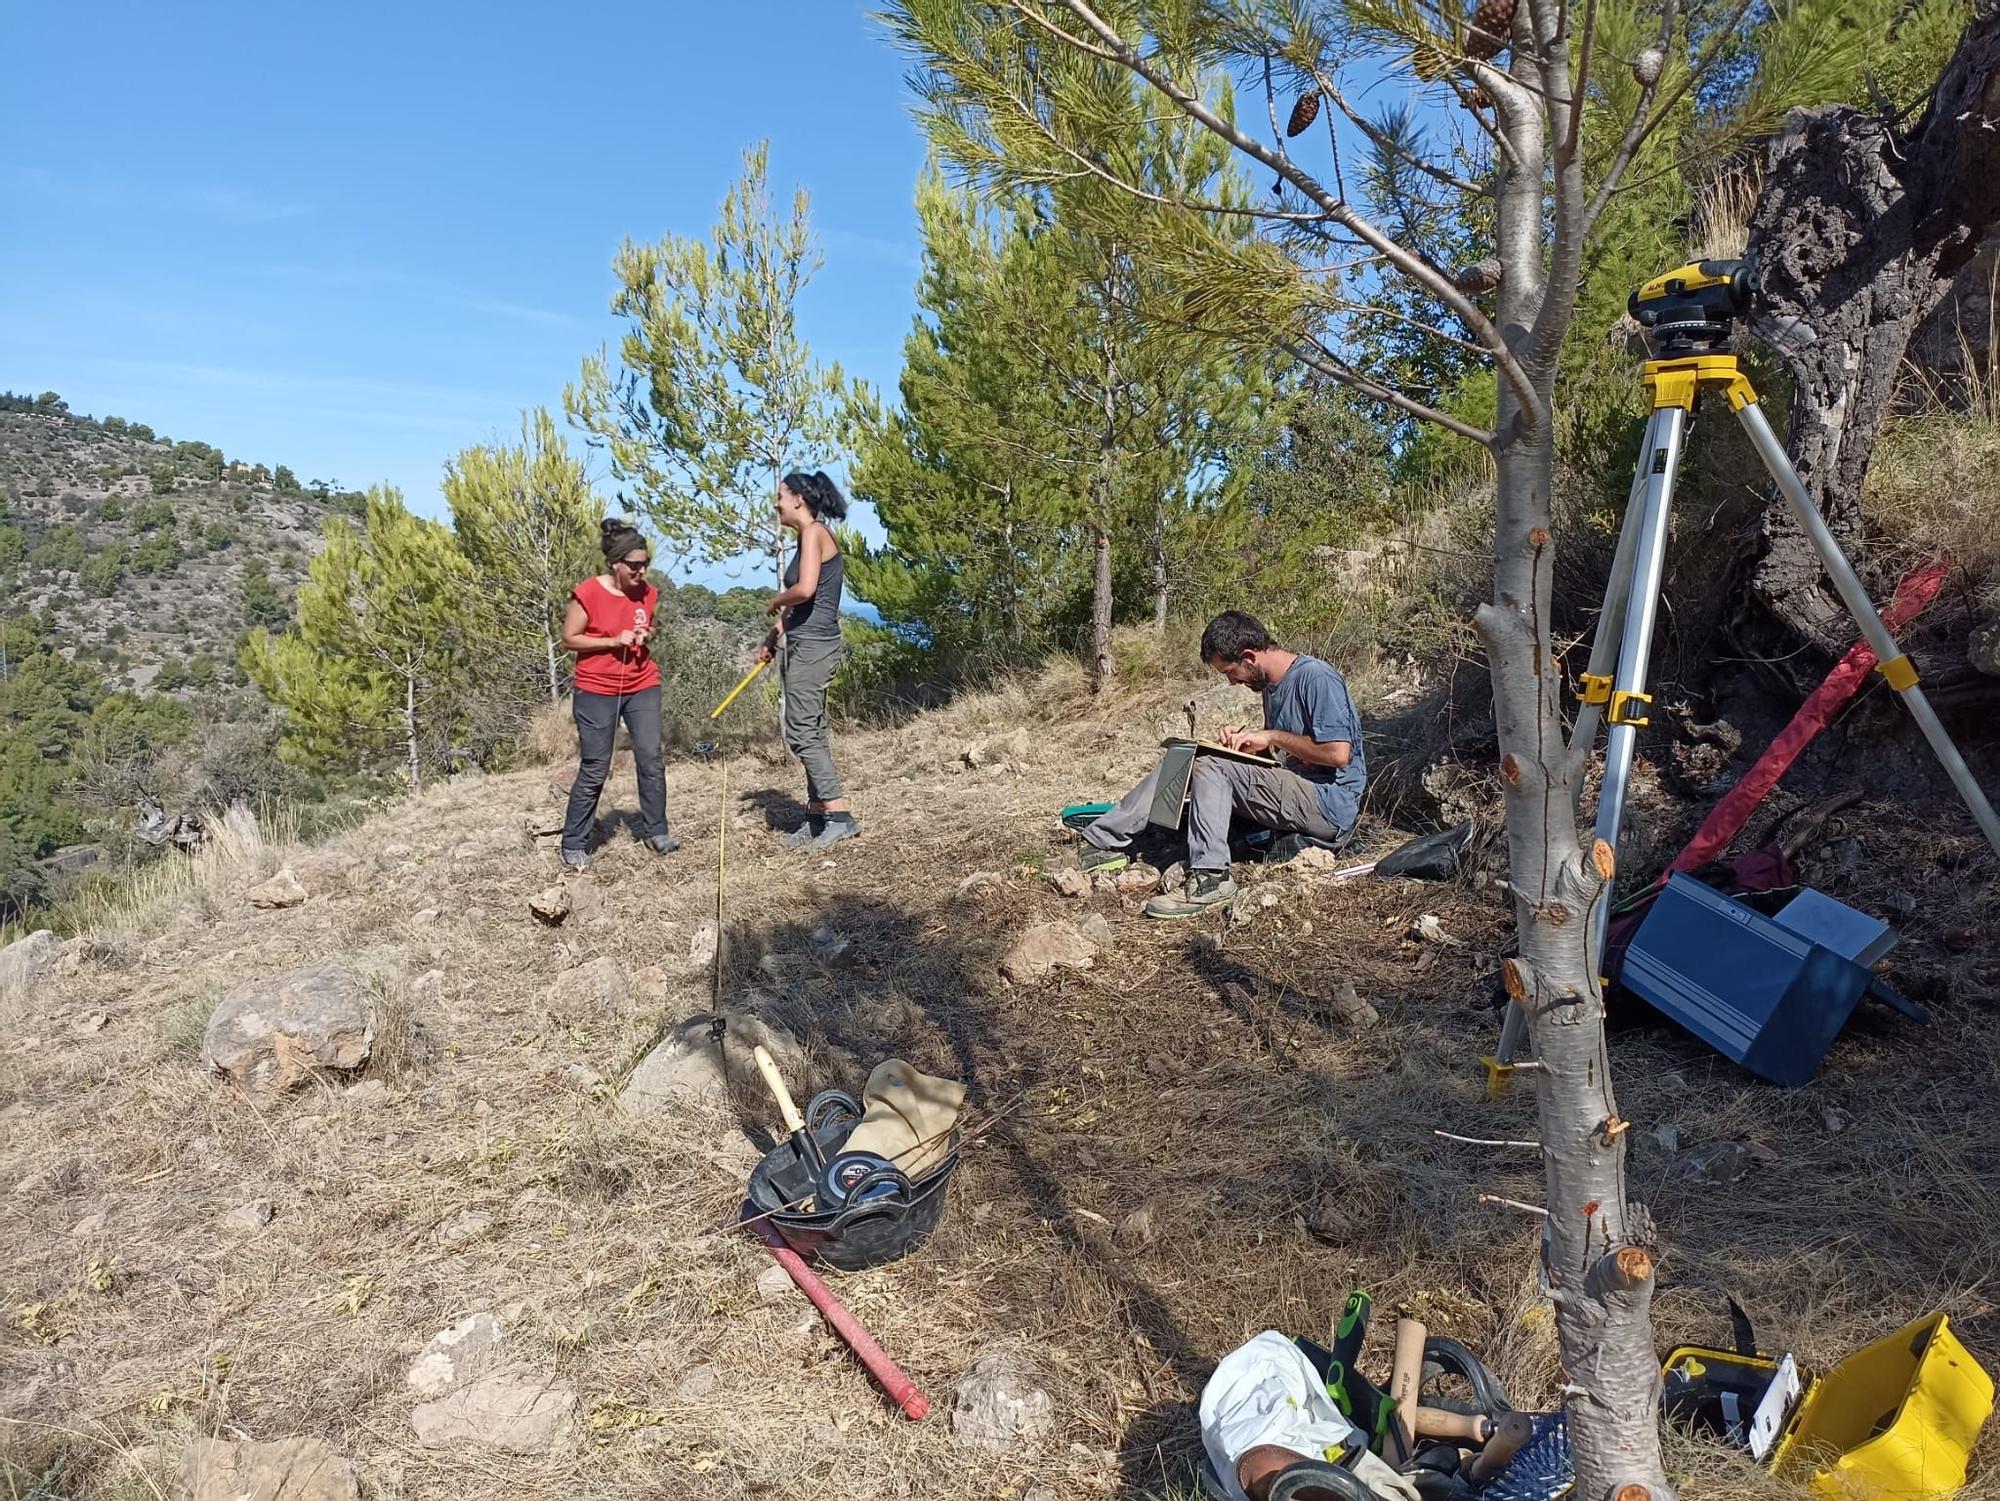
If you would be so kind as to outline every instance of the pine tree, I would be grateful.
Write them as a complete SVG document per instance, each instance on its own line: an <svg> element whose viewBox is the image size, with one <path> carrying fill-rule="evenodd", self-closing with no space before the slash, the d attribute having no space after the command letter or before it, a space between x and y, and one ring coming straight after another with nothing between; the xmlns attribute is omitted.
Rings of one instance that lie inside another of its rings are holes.
<svg viewBox="0 0 2000 1501"><path fill-rule="evenodd" d="M710 563L762 552L781 570L784 540L772 504L778 480L789 469L824 464L841 439L847 381L837 364L821 369L796 329L795 301L823 262L808 221L808 196L801 187L782 218L768 192L766 143L746 152L744 176L729 190L708 243L672 235L652 246L626 242L613 262L621 287L611 306L628 321L616 370L604 351L586 361L579 382L565 390L565 408L609 453L614 475L632 485L640 505L668 543Z"/></svg>
<svg viewBox="0 0 2000 1501"><path fill-rule="evenodd" d="M596 533L603 511L580 462L570 452L548 411L539 408L523 417L521 445L482 445L463 450L448 467L443 486L460 549L479 577L477 601L493 618L485 639L494 650L532 665L553 703L561 698L568 680L560 647L560 625L570 588L597 569Z"/></svg>
<svg viewBox="0 0 2000 1501"><path fill-rule="evenodd" d="M469 669L478 620L473 571L446 528L409 513L398 491L384 487L367 492L361 528L342 517L328 518L323 549L312 561L297 600L298 624L281 636L254 630L243 652L242 666L286 716L285 744L294 756L325 764L358 766L394 748L401 751L411 792L421 790L425 768L444 759Z"/></svg>

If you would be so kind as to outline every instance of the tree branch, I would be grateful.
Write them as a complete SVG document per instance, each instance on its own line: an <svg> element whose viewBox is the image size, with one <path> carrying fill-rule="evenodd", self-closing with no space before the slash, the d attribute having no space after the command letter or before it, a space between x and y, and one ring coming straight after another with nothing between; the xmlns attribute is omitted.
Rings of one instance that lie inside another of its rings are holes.
<svg viewBox="0 0 2000 1501"><path fill-rule="evenodd" d="M1459 192L1478 197L1492 196L1491 184L1480 184L1459 176L1415 154L1384 133L1352 107L1332 79L1316 65L1312 71L1317 86L1368 139L1379 147L1392 153L1412 167Z"/></svg>
<svg viewBox="0 0 2000 1501"><path fill-rule="evenodd" d="M1084 23L1114 54L1117 62L1158 89L1189 116L1246 155L1272 169L1327 211L1327 217L1348 229L1387 258L1391 264L1444 303L1475 333L1517 396L1523 410L1537 426L1549 416L1532 380L1499 331L1468 297L1458 291L1443 272L1386 235L1371 222L1331 196L1323 186L1291 162L1216 114L1204 101L1144 59L1083 0L1060 0L1064 7ZM1009 8L1026 15L1028 0L1008 0Z"/></svg>
<svg viewBox="0 0 2000 1501"><path fill-rule="evenodd" d="M1362 373L1334 355L1315 339L1308 338L1305 348L1294 348L1293 355L1309 368L1355 390L1490 448L1495 439L1494 433L1465 422L1414 398L1409 397L1378 380Z"/></svg>

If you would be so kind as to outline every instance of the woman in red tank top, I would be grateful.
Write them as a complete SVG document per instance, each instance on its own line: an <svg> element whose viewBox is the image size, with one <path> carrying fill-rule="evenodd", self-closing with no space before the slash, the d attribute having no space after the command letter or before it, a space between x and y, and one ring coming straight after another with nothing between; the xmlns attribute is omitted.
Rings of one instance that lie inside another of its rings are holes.
<svg viewBox="0 0 2000 1501"><path fill-rule="evenodd" d="M648 650L657 619L658 591L645 577L651 559L647 544L630 522L613 518L601 522L601 544L610 572L583 581L572 592L563 623L563 647L577 654L572 708L579 739L579 769L571 788L560 854L565 864L580 871L590 868L589 848L599 798L609 772L617 724L623 718L634 755L640 810L640 839L662 856L679 847L666 822L660 673Z"/></svg>

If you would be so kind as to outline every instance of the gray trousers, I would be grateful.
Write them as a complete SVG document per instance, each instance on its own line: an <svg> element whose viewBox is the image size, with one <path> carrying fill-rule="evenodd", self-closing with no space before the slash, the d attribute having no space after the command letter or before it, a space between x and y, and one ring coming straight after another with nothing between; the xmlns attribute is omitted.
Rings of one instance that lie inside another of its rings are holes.
<svg viewBox="0 0 2000 1501"><path fill-rule="evenodd" d="M1315 784L1287 768L1261 766L1221 756L1196 756L1189 789L1187 865L1190 870L1226 870L1229 865L1229 833L1232 817L1238 815L1281 833L1299 833L1331 841L1344 832L1326 818L1316 796ZM1145 828L1160 774L1155 767L1113 808L1084 829L1080 838L1100 849L1123 849Z"/></svg>
<svg viewBox="0 0 2000 1501"><path fill-rule="evenodd" d="M802 762L806 773L809 799L817 803L839 800L844 792L830 752L830 729L827 711L828 688L845 654L842 637L796 636L786 634L781 640L779 665L783 697L782 733L787 748Z"/></svg>
<svg viewBox="0 0 2000 1501"><path fill-rule="evenodd" d="M618 720L623 715L633 753L640 809L640 838L649 839L667 835L662 747L662 689L656 685L633 695L603 695L580 690L573 694L573 715L579 738L579 768L568 798L562 848L574 852L585 851L594 828L597 805L610 769Z"/></svg>

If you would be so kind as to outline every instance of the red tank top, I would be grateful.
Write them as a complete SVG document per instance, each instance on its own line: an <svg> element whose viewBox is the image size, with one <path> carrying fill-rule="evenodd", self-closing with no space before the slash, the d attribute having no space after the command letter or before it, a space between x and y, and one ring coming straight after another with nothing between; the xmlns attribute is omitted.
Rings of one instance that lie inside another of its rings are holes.
<svg viewBox="0 0 2000 1501"><path fill-rule="evenodd" d="M647 628L656 621L658 590L649 583L642 597L635 599L593 577L576 586L571 595L586 611L584 634L602 638L614 638L626 630ZM645 649L635 647L612 651L596 651L578 654L574 677L576 690L608 696L636 693L661 683L659 670Z"/></svg>

